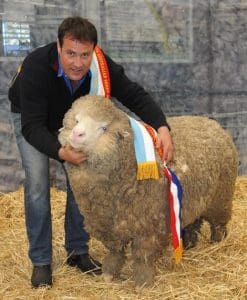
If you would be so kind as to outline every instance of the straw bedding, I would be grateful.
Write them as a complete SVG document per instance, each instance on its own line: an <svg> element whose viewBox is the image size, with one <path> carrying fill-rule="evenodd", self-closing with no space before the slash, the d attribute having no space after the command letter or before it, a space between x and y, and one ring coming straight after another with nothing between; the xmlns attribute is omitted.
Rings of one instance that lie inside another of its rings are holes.
<svg viewBox="0 0 247 300"><path fill-rule="evenodd" d="M240 176L237 181L233 204L233 215L228 227L228 237L222 242L214 244L209 244L209 229L205 223L197 247L184 253L182 263L173 270L166 270L162 260L158 260L157 267L158 271L155 284L152 288L136 291L131 276L131 260L123 270L122 278L111 283L105 283L102 277L90 277L66 265L66 253L63 246L64 241L63 218L64 220L65 193L52 188L53 242L54 255L53 270L54 284L52 288L30 289L30 279L32 267L27 255L27 241L24 223L23 200L23 187L15 192L0 195L0 299L46 299L75 300L79 299L110 300L183 299L247 299L247 176ZM101 260L106 252L102 244L92 238L90 242L90 250L93 257Z"/></svg>

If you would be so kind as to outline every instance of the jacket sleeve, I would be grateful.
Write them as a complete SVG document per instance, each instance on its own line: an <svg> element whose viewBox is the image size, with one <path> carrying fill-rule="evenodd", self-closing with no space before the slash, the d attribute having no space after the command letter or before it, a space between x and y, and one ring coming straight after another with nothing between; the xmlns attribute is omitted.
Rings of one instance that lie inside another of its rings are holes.
<svg viewBox="0 0 247 300"><path fill-rule="evenodd" d="M22 70L19 76L21 76L20 93L21 118L22 122L22 133L26 140L39 151L59 161L58 151L61 146L56 135L49 131L47 127L48 111L48 94L49 86L48 77L43 68L32 61L28 59L23 65Z"/></svg>
<svg viewBox="0 0 247 300"><path fill-rule="evenodd" d="M167 126L170 130L170 127L166 120L166 118L160 107L157 104L145 90L137 83L130 80L126 75L122 66L114 62L110 57L106 55L106 59L108 66L110 75L111 85L111 96L115 97L116 99L133 112L143 121L152 126L156 130L162 126Z"/></svg>

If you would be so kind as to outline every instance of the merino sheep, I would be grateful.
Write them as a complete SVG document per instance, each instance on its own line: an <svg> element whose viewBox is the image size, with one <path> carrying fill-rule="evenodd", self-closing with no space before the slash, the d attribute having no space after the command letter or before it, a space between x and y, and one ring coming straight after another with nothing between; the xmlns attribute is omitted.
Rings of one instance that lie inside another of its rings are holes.
<svg viewBox="0 0 247 300"><path fill-rule="evenodd" d="M137 167L133 144L133 136L128 117L109 100L98 96L85 96L75 101L65 116L59 138L62 145L70 144L74 148L84 151L87 155L87 160L77 166L67 163L65 165L73 192L80 209L85 218L85 226L91 236L101 241L110 252L103 260L103 272L108 279L119 275L125 260L125 247L130 243L132 252L134 280L138 286L152 284L155 273L154 262L164 252L167 256L170 245L169 212L169 205L167 199L167 181L162 172L162 165L157 154L161 179L136 180ZM232 199L237 172L238 164L237 152L230 136L216 121L204 117L194 116L182 116L167 119L170 125L175 150L173 161L168 165L178 176L183 187L183 198L182 221L184 247L188 248L196 245L197 237L203 219L208 221L211 228L211 241L219 241L225 236L227 231L226 226L231 217Z"/></svg>

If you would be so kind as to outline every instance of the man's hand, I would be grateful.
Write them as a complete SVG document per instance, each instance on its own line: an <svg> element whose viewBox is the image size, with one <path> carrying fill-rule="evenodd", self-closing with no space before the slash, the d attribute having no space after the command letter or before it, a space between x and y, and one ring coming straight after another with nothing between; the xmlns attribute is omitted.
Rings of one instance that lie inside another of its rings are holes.
<svg viewBox="0 0 247 300"><path fill-rule="evenodd" d="M167 163L172 160L173 154L173 145L171 136L169 130L166 126L162 126L156 131L158 132L156 140L156 148L159 149L159 148L162 149L162 160Z"/></svg>
<svg viewBox="0 0 247 300"><path fill-rule="evenodd" d="M61 160L67 161L75 165L78 165L87 159L86 155L81 151L77 151L77 150L68 145L65 146L60 148L58 152L58 154Z"/></svg>

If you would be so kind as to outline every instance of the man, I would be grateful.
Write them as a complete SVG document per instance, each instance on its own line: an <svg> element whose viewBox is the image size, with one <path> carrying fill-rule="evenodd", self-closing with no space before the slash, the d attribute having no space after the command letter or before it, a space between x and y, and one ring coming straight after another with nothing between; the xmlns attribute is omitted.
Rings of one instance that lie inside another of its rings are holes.
<svg viewBox="0 0 247 300"><path fill-rule="evenodd" d="M70 147L61 147L57 137L57 132L62 126L62 120L65 113L70 107L73 101L79 97L88 94L101 94L114 97L136 114L144 121L152 126L158 131L156 147L163 147L163 159L167 161L171 160L173 148L168 124L161 110L144 90L137 84L129 80L125 74L123 68L108 57L97 45L97 32L95 27L87 20L80 17L71 17L64 20L59 27L57 41L36 49L26 57L19 72L15 77L9 90L9 95L17 142L20 151L25 174L25 212L26 226L29 243L29 256L33 265L31 281L33 287L38 287L44 285L52 286L52 235L50 202L49 157L62 162L67 161L76 165L82 163L87 159L84 153L76 151ZM101 274L101 264L89 256L87 244L89 237L83 226L83 217L79 211L68 183L67 184L67 199L65 221L65 247L68 254L67 263L71 266L76 266L83 272L94 274Z"/></svg>

